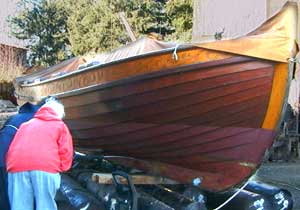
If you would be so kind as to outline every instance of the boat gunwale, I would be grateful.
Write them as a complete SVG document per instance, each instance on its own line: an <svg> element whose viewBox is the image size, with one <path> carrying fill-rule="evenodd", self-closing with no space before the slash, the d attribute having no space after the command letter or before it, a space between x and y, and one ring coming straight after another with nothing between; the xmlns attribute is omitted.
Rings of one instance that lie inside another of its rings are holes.
<svg viewBox="0 0 300 210"><path fill-rule="evenodd" d="M30 79L36 79L40 76L45 76L43 75L49 73L50 69L52 68L56 69L69 64L79 58L78 56L65 60L63 61L62 62L55 65L51 66L45 68L40 71L30 73L23 76L18 77L16 78L16 82L19 83L26 81ZM31 82L30 84L32 84Z"/></svg>
<svg viewBox="0 0 300 210"><path fill-rule="evenodd" d="M215 61L204 62L200 62L192 64L180 66L174 68L170 68L166 69L156 72L152 72L145 74L140 75L136 75L129 77L124 78L119 80L106 82L107 83L102 83L89 86L59 93L54 94L51 96L55 96L59 98L67 97L84 94L84 93L93 91L100 90L117 86L130 83L139 81L140 80L145 80L157 77L165 76L167 75L185 72L194 71L206 68L209 68L221 65L226 65L230 64L235 63L235 64L240 63L247 61L250 62L259 60L251 57L237 56L233 57ZM267 62L269 61L268 60L264 60ZM269 62L272 63L270 60Z"/></svg>
<svg viewBox="0 0 300 210"><path fill-rule="evenodd" d="M124 58L101 64L96 65L75 70L59 76L52 78L51 78L36 82L34 81L29 81L31 76L34 78L34 75L25 75L21 77L16 78L17 83L21 83L27 81L31 82L30 83L24 84L18 84L22 87L26 87L35 86L57 80L63 79L63 78L82 73L82 72L95 70L95 69L107 67L111 65L113 65L124 62L135 60L142 58L159 54L165 54L169 52L170 52L174 53L175 49L178 52L184 50L202 48L191 44L182 44L180 45L176 45L175 47L163 49L161 50L153 51L146 53L129 57ZM57 64L57 66L62 65L69 60L66 60L61 63ZM75 57L70 59L74 60L79 57ZM52 67L49 67L44 70L51 68ZM43 72L38 72L41 73ZM24 80L22 79L25 78Z"/></svg>

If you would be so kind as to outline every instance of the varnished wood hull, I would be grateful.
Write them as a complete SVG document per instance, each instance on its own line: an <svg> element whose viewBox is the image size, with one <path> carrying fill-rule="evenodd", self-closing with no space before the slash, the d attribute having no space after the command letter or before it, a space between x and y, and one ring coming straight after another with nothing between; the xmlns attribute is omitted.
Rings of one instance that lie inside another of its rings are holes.
<svg viewBox="0 0 300 210"><path fill-rule="evenodd" d="M213 56L207 56L206 60L196 59L191 62L189 56L181 56L181 63L177 65L168 62L154 63L160 59L164 59L166 55L155 54L148 57L143 57L102 67L92 69L83 73L44 83L23 88L39 89L43 95L55 94L62 99L66 109L66 121L72 132L75 145L78 150L89 150L102 151L110 160L174 179L184 183L191 183L196 178L202 178L201 187L211 190L217 191L226 189L240 183L252 174L259 165L267 148L269 148L275 138L276 128L284 102L284 97L287 84L287 66L274 62L209 51L205 52ZM102 78L89 78L90 74L94 76L102 71L101 75L106 75L107 82L101 82ZM195 48L180 51L180 55L189 55L196 52ZM112 72L121 72L128 69L132 72L122 78ZM60 86L51 89L50 86L60 82ZM77 76L82 79L78 83L74 82ZM149 71L151 64L155 71ZM68 79L72 80L72 84L68 83ZM282 87L278 90L273 86ZM136 66L131 65L136 62Z"/></svg>

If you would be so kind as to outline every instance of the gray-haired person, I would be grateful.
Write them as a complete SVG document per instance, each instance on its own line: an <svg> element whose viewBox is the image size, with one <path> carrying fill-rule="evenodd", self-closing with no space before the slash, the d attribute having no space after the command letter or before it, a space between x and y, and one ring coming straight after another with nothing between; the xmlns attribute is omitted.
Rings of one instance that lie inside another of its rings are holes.
<svg viewBox="0 0 300 210"><path fill-rule="evenodd" d="M11 210L33 210L35 200L36 206L36 210L56 210L57 208L54 198L57 191L60 185L60 172L66 171L71 167L73 155L73 147L72 138L66 124L61 120L64 116L64 107L58 100L50 99L39 109L31 120L22 124L17 132L11 145L8 151L6 160L8 175L8 191L11 208Z"/></svg>

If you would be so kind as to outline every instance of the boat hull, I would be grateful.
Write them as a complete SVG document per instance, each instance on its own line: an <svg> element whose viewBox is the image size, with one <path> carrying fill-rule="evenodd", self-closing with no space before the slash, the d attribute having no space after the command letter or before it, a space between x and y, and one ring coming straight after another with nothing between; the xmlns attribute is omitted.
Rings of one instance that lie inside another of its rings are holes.
<svg viewBox="0 0 300 210"><path fill-rule="evenodd" d="M76 147L83 150L100 149L106 155L120 156L108 158L116 162L145 170L154 174L170 177L183 183L192 183L195 178L201 178L203 188L215 191L223 190L242 182L245 178L250 176L260 163L266 150L272 143L275 136L274 130L262 128L267 112L271 96L275 67L273 63L246 58L226 58L227 63L216 61L210 62L210 65L200 63L186 70L152 74L151 77L145 75L118 83L82 94L62 98L66 108L67 116L66 121L72 130Z"/></svg>
<svg viewBox="0 0 300 210"><path fill-rule="evenodd" d="M271 145L279 129L283 112L287 104L287 95L293 69L292 64L299 49L296 42L297 8L294 4L287 4L282 10L251 33L239 38L191 45L171 45L153 40L138 41L108 53L103 53L98 56L101 65L88 67L90 62L84 57L75 58L36 73L17 78L15 83L16 93L19 100L38 102L48 95L58 96L66 107L66 122L71 130L77 150L101 152L110 160L155 174L169 177L184 183L192 183L194 179L201 180L200 187L215 191L224 190L241 183L254 172L261 162L265 152ZM84 69L78 66L86 61Z"/></svg>
<svg viewBox="0 0 300 210"><path fill-rule="evenodd" d="M156 54L127 61L114 63L103 67L96 67L84 72L55 80L31 85L25 85L17 91L22 95L26 95L26 91L33 92L39 96L54 95L58 96L65 105L66 113L66 122L70 128L73 136L76 149L82 151L102 152L109 160L122 164L144 170L153 174L169 177L182 183L192 183L195 178L201 178L201 187L209 190L216 191L224 190L240 183L254 172L261 162L266 150L272 143L276 135L275 130L281 114L287 83L287 65L264 60L200 49L191 48L179 52L180 63L174 64L167 54ZM120 80L117 72L124 76ZM159 58L165 59L158 63ZM121 72L125 70L127 75ZM135 62L136 66L130 64Z"/></svg>

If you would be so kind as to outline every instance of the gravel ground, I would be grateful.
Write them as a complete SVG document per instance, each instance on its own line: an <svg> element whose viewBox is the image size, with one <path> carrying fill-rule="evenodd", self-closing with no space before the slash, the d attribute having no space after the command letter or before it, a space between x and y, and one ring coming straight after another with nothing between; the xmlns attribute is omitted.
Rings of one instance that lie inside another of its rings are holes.
<svg viewBox="0 0 300 210"><path fill-rule="evenodd" d="M296 160L289 162L265 163L261 165L255 176L256 180L260 181L283 188L288 190L292 193L293 197L294 205L293 210L300 210L300 160Z"/></svg>

